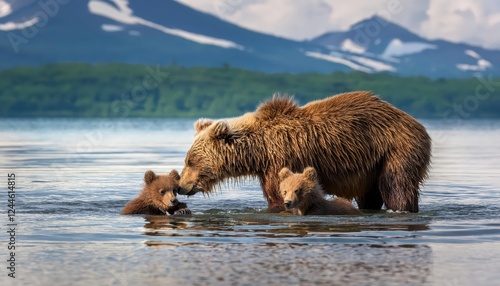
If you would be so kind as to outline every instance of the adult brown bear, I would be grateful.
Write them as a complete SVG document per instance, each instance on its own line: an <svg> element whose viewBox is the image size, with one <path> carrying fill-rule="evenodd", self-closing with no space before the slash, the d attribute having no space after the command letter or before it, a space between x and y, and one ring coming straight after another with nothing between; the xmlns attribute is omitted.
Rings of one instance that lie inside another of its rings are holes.
<svg viewBox="0 0 500 286"><path fill-rule="evenodd" d="M419 187L427 175L431 153L431 140L424 127L409 115L368 92L359 91L341 94L309 103L300 108L291 98L275 96L270 100L260 105L257 110L239 117L216 121L201 119L195 123L196 135L193 143L185 158L185 166L181 174L179 194L192 195L198 192L211 192L216 184L229 177L254 176L259 178L270 212L283 210L283 201L279 192L279 172L284 166L296 173L309 166L317 168L319 181L327 194L332 194L349 199L355 198L360 209L380 209L384 203L388 209L414 212L418 212Z"/></svg>

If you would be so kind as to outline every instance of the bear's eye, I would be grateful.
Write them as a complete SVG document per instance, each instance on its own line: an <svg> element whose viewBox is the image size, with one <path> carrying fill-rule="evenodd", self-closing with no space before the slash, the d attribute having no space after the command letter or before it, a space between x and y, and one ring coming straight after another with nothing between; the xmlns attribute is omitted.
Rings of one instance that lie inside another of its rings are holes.
<svg viewBox="0 0 500 286"><path fill-rule="evenodd" d="M297 189L294 191L296 195L297 194L300 192L300 189Z"/></svg>
<svg viewBox="0 0 500 286"><path fill-rule="evenodd" d="M159 191L159 192L162 196L166 194L167 190L166 189L162 189L160 190Z"/></svg>

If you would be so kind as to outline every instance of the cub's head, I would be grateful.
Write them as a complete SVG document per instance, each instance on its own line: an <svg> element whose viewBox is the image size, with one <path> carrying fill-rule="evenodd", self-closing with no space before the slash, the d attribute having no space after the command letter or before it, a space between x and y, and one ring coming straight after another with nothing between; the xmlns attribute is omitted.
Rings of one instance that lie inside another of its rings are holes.
<svg viewBox="0 0 500 286"><path fill-rule="evenodd" d="M304 169L303 173L294 173L287 168L283 168L279 173L280 183L280 193L284 201L286 209L296 208L304 201L308 194L310 194L316 190L316 186L318 183L317 174L315 169L311 167L308 167Z"/></svg>
<svg viewBox="0 0 500 286"><path fill-rule="evenodd" d="M179 194L186 195L193 195L199 192L207 193L211 192L215 185L225 178L235 175L231 170L233 164L226 163L229 161L237 161L234 157L235 150L237 143L236 141L239 137L227 121L218 121L214 122L210 120L202 119L195 122L195 139L185 158L185 164L181 173Z"/></svg>
<svg viewBox="0 0 500 286"><path fill-rule="evenodd" d="M173 214L178 209L181 203L177 200L176 195L179 185L180 176L176 170L172 170L168 175L158 175L150 170L145 173L144 178L145 185L140 195L146 203L154 207L167 214L168 213Z"/></svg>

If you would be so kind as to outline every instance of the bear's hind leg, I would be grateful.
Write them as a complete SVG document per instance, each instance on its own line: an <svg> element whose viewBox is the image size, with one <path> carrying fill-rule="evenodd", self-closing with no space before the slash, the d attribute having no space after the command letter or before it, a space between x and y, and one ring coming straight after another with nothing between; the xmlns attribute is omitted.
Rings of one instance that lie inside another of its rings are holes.
<svg viewBox="0 0 500 286"><path fill-rule="evenodd" d="M399 171L394 171L386 166L383 171L379 179L379 186L383 200L387 208L396 211L401 211L418 212L419 210L418 204L419 196L419 180L416 178L412 178L409 172Z"/></svg>
<svg viewBox="0 0 500 286"><path fill-rule="evenodd" d="M388 209L403 211L415 212L419 211L419 192L420 185L427 176L431 153L431 140L423 126L416 123L414 127L411 131L406 128L402 128L397 136L400 140L395 140L394 145L388 150L382 163L378 180L378 184L384 203Z"/></svg>

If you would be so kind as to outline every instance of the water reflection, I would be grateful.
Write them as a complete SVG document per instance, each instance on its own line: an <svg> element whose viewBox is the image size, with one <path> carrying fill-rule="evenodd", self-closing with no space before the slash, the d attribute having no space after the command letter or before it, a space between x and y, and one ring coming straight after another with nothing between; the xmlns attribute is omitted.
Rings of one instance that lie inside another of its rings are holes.
<svg viewBox="0 0 500 286"><path fill-rule="evenodd" d="M146 216L143 235L156 237L148 238L147 245L158 245L164 243L170 244L175 242L180 243L191 241L194 236L200 241L224 243L232 243L236 240L240 239L247 242L268 243L323 243L327 242L334 243L361 243L375 239L381 242L397 241L399 243L413 243L416 238L418 243L421 235L416 233L429 230L430 219L409 220L406 224L399 216L396 222L384 219L380 215L374 216L351 217L346 222L346 217L325 216L310 217L286 216L258 213L253 214L245 213L243 214L220 215L207 214L188 216ZM395 218L391 214L388 218Z"/></svg>

